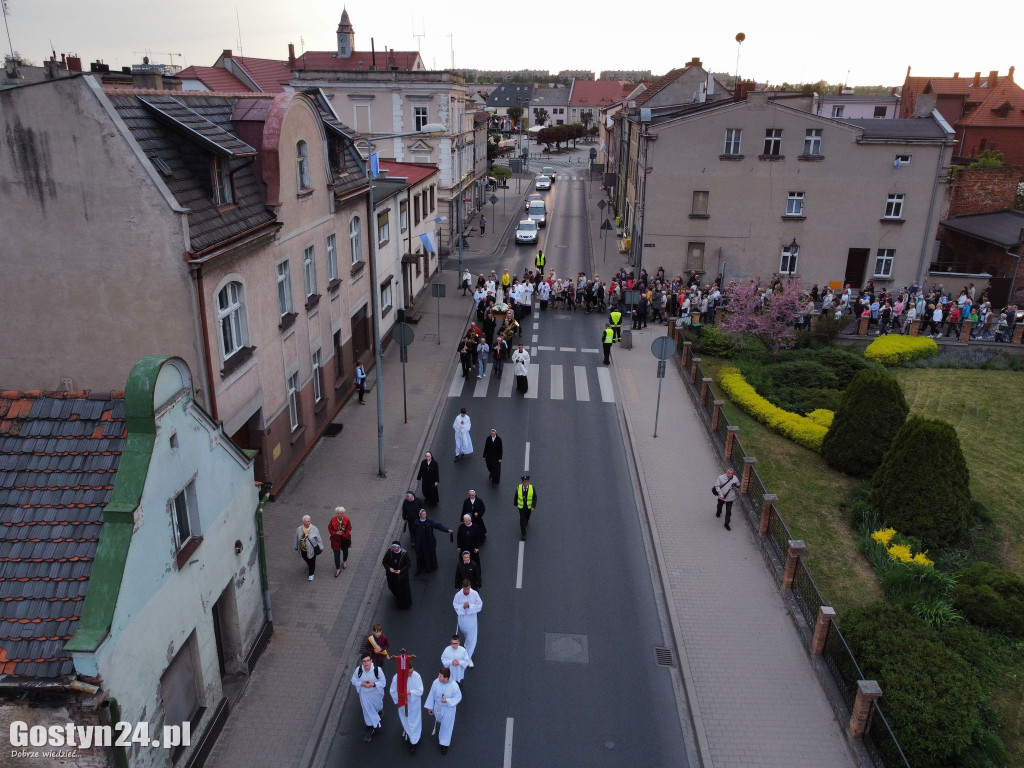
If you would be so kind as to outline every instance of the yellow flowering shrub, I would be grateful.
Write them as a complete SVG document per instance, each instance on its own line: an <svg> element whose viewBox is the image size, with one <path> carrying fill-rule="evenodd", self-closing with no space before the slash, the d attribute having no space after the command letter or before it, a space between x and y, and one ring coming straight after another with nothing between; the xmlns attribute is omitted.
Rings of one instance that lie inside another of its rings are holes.
<svg viewBox="0 0 1024 768"><path fill-rule="evenodd" d="M920 358L929 357L938 353L938 346L933 339L925 337L914 337L889 334L877 338L866 348L864 354L866 359L889 366L898 365L908 361Z"/></svg>
<svg viewBox="0 0 1024 768"><path fill-rule="evenodd" d="M872 539L879 543L884 547L888 547L889 543L896 533L895 529L890 527L891 528L881 529L872 533Z"/></svg>
<svg viewBox="0 0 1024 768"><path fill-rule="evenodd" d="M888 548L888 552L891 559L906 563L912 561L912 557L910 547L904 544L894 544Z"/></svg>
<svg viewBox="0 0 1024 768"><path fill-rule="evenodd" d="M806 418L827 428L831 427L835 414L833 411L825 409L815 409L806 415Z"/></svg>
<svg viewBox="0 0 1024 768"><path fill-rule="evenodd" d="M719 383L726 394L737 406L771 429L816 452L820 452L822 443L828 427L807 417L781 409L759 395L754 388L745 379L737 368L729 366L721 369L719 373Z"/></svg>
<svg viewBox="0 0 1024 768"><path fill-rule="evenodd" d="M927 557L925 553L918 553L913 557L913 562L919 565L926 566L933 566L934 562Z"/></svg>
<svg viewBox="0 0 1024 768"><path fill-rule="evenodd" d="M899 534L893 527L876 530L871 535L871 539L884 548L892 560L904 563L914 563L918 565L929 567L935 565L924 552L913 554L910 545L905 543L893 543L893 539Z"/></svg>

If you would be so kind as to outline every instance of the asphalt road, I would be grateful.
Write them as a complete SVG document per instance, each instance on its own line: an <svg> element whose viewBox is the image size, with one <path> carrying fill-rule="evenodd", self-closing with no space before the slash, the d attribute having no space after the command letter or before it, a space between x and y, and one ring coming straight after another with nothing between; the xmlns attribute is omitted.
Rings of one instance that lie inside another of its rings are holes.
<svg viewBox="0 0 1024 768"><path fill-rule="evenodd" d="M619 404L598 353L580 351L598 348L604 316L540 310L536 299L534 314L525 321L522 337L527 347L555 347L537 352L538 374L529 399L514 391L503 397L496 379L477 392L477 378L467 379L459 394L447 397L431 448L440 465L440 504L429 514L455 530L468 489L476 489L487 506L488 541L481 551L483 582L478 645L457 712L451 751L443 758L430 731L434 720L424 712L424 731L416 758L409 757L395 708L386 695L384 727L369 745L362 742L365 730L356 695L349 696L328 758L328 766L378 766L413 759L419 764L493 766L585 766L688 765L671 669L657 665L654 647L672 645L663 633L618 416ZM396 650L403 647L418 656L415 664L428 690L440 667L440 656L457 624L453 610L455 546L438 534L439 572L412 579L413 608L399 612L386 589L374 613ZM563 275L589 270L585 182L568 179L582 169L558 167L559 179L546 196L550 216L541 238L550 268ZM473 274L506 267L515 275L534 259L535 246L515 246L510 233L508 246L496 256L467 261ZM512 498L518 478L526 470L537 490L538 505L522 548ZM479 451L492 426L503 436L504 458L501 486L492 489ZM454 464L453 420L463 406L472 418L475 456ZM390 685L394 663L384 668ZM504 379L512 377L511 365L505 366ZM587 381L586 401L580 381Z"/></svg>

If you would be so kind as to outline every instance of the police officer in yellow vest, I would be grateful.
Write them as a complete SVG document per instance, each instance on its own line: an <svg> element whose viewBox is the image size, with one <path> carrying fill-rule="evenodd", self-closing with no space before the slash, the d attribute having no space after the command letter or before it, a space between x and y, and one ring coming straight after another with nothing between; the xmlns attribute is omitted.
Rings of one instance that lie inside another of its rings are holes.
<svg viewBox="0 0 1024 768"><path fill-rule="evenodd" d="M602 332L602 340L604 352L604 365L610 365L610 355L613 343L615 339L615 331L609 322L606 322L604 330Z"/></svg>
<svg viewBox="0 0 1024 768"><path fill-rule="evenodd" d="M614 332L614 341L619 343L620 339L621 329L622 313L617 309L613 309L609 315L611 326Z"/></svg>
<svg viewBox="0 0 1024 768"><path fill-rule="evenodd" d="M529 475L522 475L521 482L516 488L514 496L514 504L519 512L521 535L521 540L525 540L530 517L536 506L537 500L537 494L534 487L529 481Z"/></svg>
<svg viewBox="0 0 1024 768"><path fill-rule="evenodd" d="M537 268L542 270L544 267L546 262L546 258L544 255L543 250L539 250L535 258L535 265Z"/></svg>

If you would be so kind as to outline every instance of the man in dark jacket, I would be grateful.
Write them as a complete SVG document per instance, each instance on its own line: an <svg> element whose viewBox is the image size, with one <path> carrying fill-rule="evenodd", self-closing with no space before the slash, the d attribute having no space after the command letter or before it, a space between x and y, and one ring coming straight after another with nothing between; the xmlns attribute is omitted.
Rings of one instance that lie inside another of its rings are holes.
<svg viewBox="0 0 1024 768"><path fill-rule="evenodd" d="M483 516L485 512L485 506L483 501L479 498L474 490L470 490L468 497L463 504L462 513L463 517L469 515L475 527L479 527L480 533L480 543L482 544L486 539L487 530L483 520Z"/></svg>
<svg viewBox="0 0 1024 768"><path fill-rule="evenodd" d="M417 519L410 528L414 547L416 552L416 573L417 577L423 571L431 572L438 569L436 553L436 540L433 530L438 530L446 532L451 536L455 533L450 529L433 519L428 517L425 509L421 509Z"/></svg>
<svg viewBox="0 0 1024 768"><path fill-rule="evenodd" d="M472 522L472 516L468 514L463 516L463 522L459 527L456 536L456 542L460 552L470 551L473 561L480 565L479 549L483 542L480 527Z"/></svg>
<svg viewBox="0 0 1024 768"><path fill-rule="evenodd" d="M412 490L408 490L402 504L402 518L404 522L404 527L411 531L411 527L418 517L419 510L424 507L422 500L418 498Z"/></svg>
<svg viewBox="0 0 1024 768"><path fill-rule="evenodd" d="M487 467L492 486L496 486L500 483L501 473L501 467L503 452L502 441L495 429L491 429L489 435L485 440L483 450L483 459Z"/></svg>

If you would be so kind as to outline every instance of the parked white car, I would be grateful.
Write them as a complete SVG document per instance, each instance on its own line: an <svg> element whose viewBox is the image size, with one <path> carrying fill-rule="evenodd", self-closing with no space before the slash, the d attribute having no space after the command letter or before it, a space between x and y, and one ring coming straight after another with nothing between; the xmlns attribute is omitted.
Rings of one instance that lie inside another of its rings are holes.
<svg viewBox="0 0 1024 768"><path fill-rule="evenodd" d="M538 226L533 220L523 220L519 222L515 235L516 243L533 244L537 243L538 239Z"/></svg>

